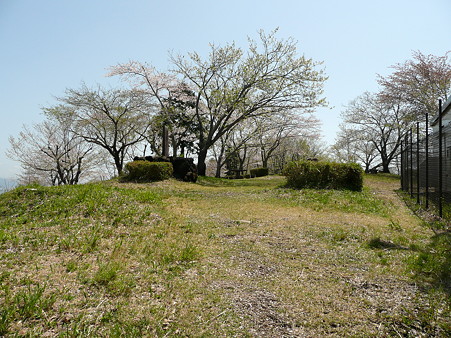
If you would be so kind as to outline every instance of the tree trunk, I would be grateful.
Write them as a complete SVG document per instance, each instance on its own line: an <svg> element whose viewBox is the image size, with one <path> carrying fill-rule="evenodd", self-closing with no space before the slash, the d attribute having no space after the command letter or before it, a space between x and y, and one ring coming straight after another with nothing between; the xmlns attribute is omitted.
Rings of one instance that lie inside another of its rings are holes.
<svg viewBox="0 0 451 338"><path fill-rule="evenodd" d="M243 156L241 157L239 156L240 152L238 149L239 167L240 170L244 170L244 165L247 155L247 147L246 144L243 148Z"/></svg>
<svg viewBox="0 0 451 338"><path fill-rule="evenodd" d="M73 184L78 184L79 178L81 174L82 170L81 166L82 162L82 159L80 158L77 163L76 169L77 168L75 176L73 180Z"/></svg>
<svg viewBox="0 0 451 338"><path fill-rule="evenodd" d="M114 160L118 176L119 175L121 175L123 167L122 163L119 157L119 155L115 155L117 156L114 156Z"/></svg>
<svg viewBox="0 0 451 338"><path fill-rule="evenodd" d="M215 176L216 178L220 178L221 176L221 170L224 163L223 162L224 151L224 147L221 147L220 153L218 157L217 155L216 171Z"/></svg>
<svg viewBox="0 0 451 338"><path fill-rule="evenodd" d="M207 155L207 149L201 149L198 155L198 161L197 168L199 177L200 176L206 176L206 163L205 163Z"/></svg>
<svg viewBox="0 0 451 338"><path fill-rule="evenodd" d="M177 142L174 136L174 134L171 134L172 153L172 155L174 158L177 157L177 151L178 147Z"/></svg>
<svg viewBox="0 0 451 338"><path fill-rule="evenodd" d="M262 167L265 167L265 164L267 164L267 159L265 155L265 150L262 146L260 153L262 162Z"/></svg>
<svg viewBox="0 0 451 338"><path fill-rule="evenodd" d="M215 177L218 178L222 177L221 176L221 171L222 167L221 163L222 161L222 157L220 157L217 162L216 169Z"/></svg>
<svg viewBox="0 0 451 338"><path fill-rule="evenodd" d="M183 145L180 145L180 157L185 157L185 149Z"/></svg>
<svg viewBox="0 0 451 338"><path fill-rule="evenodd" d="M390 160L389 159L385 154L382 154L381 158L382 164L382 172L384 173L388 173L390 172L389 169Z"/></svg>

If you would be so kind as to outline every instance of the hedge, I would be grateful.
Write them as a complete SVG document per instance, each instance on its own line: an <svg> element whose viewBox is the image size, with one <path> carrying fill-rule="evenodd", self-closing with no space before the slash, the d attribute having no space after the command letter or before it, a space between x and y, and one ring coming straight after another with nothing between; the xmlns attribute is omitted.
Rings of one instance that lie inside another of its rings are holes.
<svg viewBox="0 0 451 338"><path fill-rule="evenodd" d="M259 177L266 176L270 173L269 172L268 168L266 168L260 167L262 168L258 168L250 169L250 176L253 177Z"/></svg>
<svg viewBox="0 0 451 338"><path fill-rule="evenodd" d="M330 162L298 161L289 163L285 168L283 172L287 179L287 186L290 187L300 189L304 188L323 189L345 189L355 191L361 191L363 187L363 171L360 165L356 163L347 163L349 164Z"/></svg>
<svg viewBox="0 0 451 338"><path fill-rule="evenodd" d="M139 160L127 163L125 167L125 174L123 177L124 180L129 181L148 182L165 180L173 176L173 165L169 162L152 162Z"/></svg>

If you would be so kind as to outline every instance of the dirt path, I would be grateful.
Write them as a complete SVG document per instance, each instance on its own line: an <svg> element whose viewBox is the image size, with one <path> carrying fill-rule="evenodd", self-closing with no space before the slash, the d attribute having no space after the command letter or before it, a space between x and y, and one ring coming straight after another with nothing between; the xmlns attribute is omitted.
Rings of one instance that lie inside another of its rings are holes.
<svg viewBox="0 0 451 338"><path fill-rule="evenodd" d="M163 219L170 217L171 224L182 224L187 230L186 236L203 253L200 263L184 275L180 283L192 285L198 298L197 304L207 303L215 314L207 320L208 326L203 332L227 332L227 336L282 337L415 336L440 336L441 332L428 325L429 319L424 314L436 311L433 302L414 281L409 265L419 254L418 248L426 246L432 234L408 208L395 192L400 183L392 178L368 177L365 184L368 189L361 193L314 191L305 193L277 188L282 178L269 178L265 181L224 182L220 184L208 181L203 184L186 184L178 182L164 182L154 185L166 192L165 203L170 215L162 215ZM191 304L185 298L178 304ZM213 303L205 300L215 298ZM203 322L201 314L198 321Z"/></svg>
<svg viewBox="0 0 451 338"><path fill-rule="evenodd" d="M220 293L230 302L231 311L239 317L243 327L254 336L277 337L358 336L377 336L403 334L419 334L422 325L415 323L407 328L403 322L417 306L419 289L409 279L405 272L405 262L416 253L408 248L417 236L427 232L396 194L397 183L392 181L382 182L368 181L368 185L374 194L390 206L390 217L353 213L316 211L300 206L293 207L267 203L258 195L229 190L227 194L216 200L212 196L205 205L196 201L197 212L194 218L204 217L209 223L222 222L218 228L216 244L209 260L219 273L213 277L209 288ZM387 246L382 248L371 248L368 244L375 240ZM239 201L231 211L229 198ZM188 212L192 206L187 205L183 212Z"/></svg>
<svg viewBox="0 0 451 338"><path fill-rule="evenodd" d="M403 200L399 196L396 192L396 190L400 189L400 185L398 181L390 180L382 181L384 180L376 180L370 177L365 180L365 185L369 187L376 196L394 205L396 209L396 216L400 221L404 219L408 222L419 222L418 218L414 215L412 211L408 208Z"/></svg>

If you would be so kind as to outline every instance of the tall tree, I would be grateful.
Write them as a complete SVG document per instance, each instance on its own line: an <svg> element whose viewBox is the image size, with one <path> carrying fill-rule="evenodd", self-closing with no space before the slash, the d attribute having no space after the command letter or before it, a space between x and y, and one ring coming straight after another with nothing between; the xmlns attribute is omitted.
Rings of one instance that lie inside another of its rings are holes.
<svg viewBox="0 0 451 338"><path fill-rule="evenodd" d="M418 51L413 53L413 59L393 66L394 72L386 77L379 76L378 81L382 88L381 94L390 101L398 101L404 104L408 104L411 112L417 120L421 120L425 113L429 113L430 117L438 113L438 99L446 100L451 93L451 63L449 59L449 51L443 56L425 55Z"/></svg>
<svg viewBox="0 0 451 338"><path fill-rule="evenodd" d="M70 185L77 184L81 178L88 176L94 160L92 150L92 146L87 143L73 131L74 125L71 119L52 116L49 111L61 111L63 107L56 107L49 109L44 109L47 114L47 118L44 122L34 125L32 129L24 126L18 137L9 137L10 147L7 154L10 158L20 162L23 170L19 180L28 183L32 181L47 185Z"/></svg>
<svg viewBox="0 0 451 338"><path fill-rule="evenodd" d="M119 64L110 68L108 76L121 76L131 84L132 88L139 90L145 94L148 101L152 103L156 109L156 113L152 119L152 131L146 140L150 143L151 150L158 155L161 155L161 141L163 128L167 128L169 137L172 144L172 156L184 155L185 151L193 151L195 148L193 139L196 135L197 127L197 121L192 111L195 105L195 94L186 83L178 80L176 76L158 71L149 64L135 61L131 61L124 64Z"/></svg>
<svg viewBox="0 0 451 338"><path fill-rule="evenodd" d="M178 154L184 157L186 152L191 153L195 151L195 141L197 129L197 125L192 111L195 106L194 99L195 101L194 93L183 83L181 83L175 87L168 97L164 99L164 109L160 114L160 119L165 125L169 132L170 143L172 144L172 154L175 158Z"/></svg>
<svg viewBox="0 0 451 338"><path fill-rule="evenodd" d="M241 123L220 137L222 138L212 146L212 150L216 163L216 177L220 177L223 166L226 165L227 169L238 169L243 170L245 162L248 156L248 152L251 147L253 147L252 142L253 137L254 137L258 127L250 120L246 120Z"/></svg>
<svg viewBox="0 0 451 338"><path fill-rule="evenodd" d="M343 126L348 129L347 133L352 133L359 136L360 140L365 139L372 144L378 155L380 162L374 167L382 167L383 172L389 172L390 163L397 156L403 135L410 125L411 121L410 109L397 100L392 101L378 95L366 92L350 103L342 114L344 124Z"/></svg>
<svg viewBox="0 0 451 338"><path fill-rule="evenodd" d="M292 137L287 137L282 139L278 147L277 147L269 161L268 166L274 173L281 173L286 165L288 163L292 161L306 160L310 158L322 159L327 160L325 145L321 143L319 137L309 137L299 135Z"/></svg>
<svg viewBox="0 0 451 338"><path fill-rule="evenodd" d="M211 147L225 134L247 118L277 113L294 109L310 111L316 107L325 104L325 100L321 97L325 77L322 70L317 70L318 63L297 54L296 42L292 39L284 40L277 40L274 32L268 35L261 31L259 35L259 43L249 38L249 48L246 52L232 44L221 47L211 45L209 57L205 60L197 53L190 53L187 59L183 56L172 56L171 60L175 68L175 74L179 74L194 93L195 97L193 112L194 120L198 129L198 170L200 175L205 175L207 154ZM145 85L161 104L160 93L164 93L162 81L155 81L160 77L168 79L147 66L136 62L115 66L110 75L122 75L140 80L134 84ZM168 88L172 82L166 81L169 85L165 84Z"/></svg>
<svg viewBox="0 0 451 338"><path fill-rule="evenodd" d="M114 162L116 168L117 174L121 174L123 167L125 158L130 147L134 146L145 139L145 135L150 125L148 112L149 106L140 92L136 90L106 89L99 87L96 89L90 89L84 85L79 89L68 89L65 96L58 99L62 102L67 105L67 109L63 112L74 120L76 127L73 131L88 143L93 144L106 150Z"/></svg>
<svg viewBox="0 0 451 338"><path fill-rule="evenodd" d="M374 142L371 142L367 132L364 128L360 129L353 126L349 128L345 125L341 125L336 142L331 148L334 157L337 161L349 163L350 162L359 162L363 164L366 172L369 173L374 162L378 157L378 152Z"/></svg>
<svg viewBox="0 0 451 338"><path fill-rule="evenodd" d="M253 120L253 122L257 127L254 137L255 146L259 149L261 158L262 167L268 167L268 162L282 142L288 138L293 138L298 139L301 137L304 139L308 138L315 139L319 138L318 130L320 122L314 116L302 114L297 114L293 110L275 115L264 116L260 118Z"/></svg>

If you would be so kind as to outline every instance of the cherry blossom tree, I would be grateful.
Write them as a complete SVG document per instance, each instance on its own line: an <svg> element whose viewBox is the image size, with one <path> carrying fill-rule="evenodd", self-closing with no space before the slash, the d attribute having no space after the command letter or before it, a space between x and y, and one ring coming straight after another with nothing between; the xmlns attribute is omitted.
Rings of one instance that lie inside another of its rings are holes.
<svg viewBox="0 0 451 338"><path fill-rule="evenodd" d="M244 164L248 156L249 149L253 147L253 138L257 130L257 126L250 120L246 120L224 134L212 147L212 152L214 156L216 164L216 177L220 177L222 169L225 164L230 169L244 169Z"/></svg>
<svg viewBox="0 0 451 338"><path fill-rule="evenodd" d="M222 47L211 45L209 56L205 60L197 53L190 53L187 57L180 55L172 55L171 59L174 69L172 76L157 72L153 67L135 61L113 67L109 74L125 76L135 86L146 89L164 111L167 107L163 98L167 98L177 85L176 76L194 92L193 122L197 127L198 170L200 175L205 175L206 167L205 163L209 150L224 135L248 118L288 111L295 109L310 112L316 107L326 104L321 96L325 77L322 70L316 69L320 64L297 54L296 42L292 39L277 40L275 31L268 35L261 31L259 35L259 42L249 39L249 47L247 51L237 47L232 43Z"/></svg>
<svg viewBox="0 0 451 338"><path fill-rule="evenodd" d="M129 62L111 67L108 76L121 76L131 84L132 88L141 90L156 109L156 113L152 118L152 129L147 139L153 152L162 156L161 149L162 128L167 128L170 141L172 145L172 156L180 155L184 156L186 151L193 151L197 128L196 118L193 112L195 96L189 86L185 83L179 80L173 75L157 71L154 67L146 63L142 63L134 61Z"/></svg>
<svg viewBox="0 0 451 338"><path fill-rule="evenodd" d="M33 125L31 129L25 126L18 136L9 138L10 148L6 154L12 159L20 162L23 170L19 178L20 181L25 183L36 182L46 185L71 185L76 184L83 178L87 178L95 161L94 155L92 151L92 146L87 143L73 131L74 125L73 120L54 116L49 111L61 111L63 107L53 107L45 110L47 114L47 118L44 122Z"/></svg>
<svg viewBox="0 0 451 338"><path fill-rule="evenodd" d="M141 92L136 90L106 89L99 87L96 89L90 89L84 85L79 89L68 89L64 97L58 99L68 107L63 113L73 119L76 127L73 131L86 142L102 148L108 152L114 163L118 176L122 172L124 161L130 148L143 141L150 124L149 106Z"/></svg>
<svg viewBox="0 0 451 338"><path fill-rule="evenodd" d="M367 171L371 168L382 168L382 172L388 172L390 163L397 158L400 148L401 140L405 132L411 128L416 121L422 122L426 113L432 116L438 113L438 99L445 99L449 96L451 88L451 64L449 60L449 52L442 56L425 55L418 51L413 53L413 59L392 66L393 73L385 77L379 76L378 81L381 87L380 91L374 94L366 92L351 102L342 114L344 122L336 144L333 148L337 156L346 157L352 156L364 164ZM348 152L352 149L355 151L353 155Z"/></svg>
<svg viewBox="0 0 451 338"><path fill-rule="evenodd" d="M265 116L256 120L255 123L258 127L254 135L255 144L260 153L262 167L268 167L268 163L273 154L285 139L289 138L318 139L319 137L319 131L320 121L312 115L298 114L295 112L290 111L282 114L272 115Z"/></svg>
<svg viewBox="0 0 451 338"><path fill-rule="evenodd" d="M279 146L276 148L268 162L268 166L274 173L281 173L288 162L294 161L305 160L312 158L328 160L326 153L326 147L321 141L319 137L307 137L300 135L296 136L283 138L280 142Z"/></svg>
<svg viewBox="0 0 451 338"><path fill-rule="evenodd" d="M446 100L451 92L451 63L449 59L449 51L443 56L425 55L418 51L413 53L413 59L390 67L395 71L386 77L379 76L378 81L382 88L381 94L386 100L393 101L395 100L409 105L409 108L414 118L421 121L426 112L431 116L437 115L438 107L438 99Z"/></svg>
<svg viewBox="0 0 451 338"><path fill-rule="evenodd" d="M358 162L363 164L365 172L369 173L374 162L378 157L378 152L374 142L370 142L371 137L365 129L354 128L352 125L349 129L346 125L341 125L335 144L331 148L335 160L346 163L353 162Z"/></svg>
<svg viewBox="0 0 451 338"><path fill-rule="evenodd" d="M411 125L411 112L407 106L396 100L392 101L381 95L366 92L361 95L349 103L346 109L342 114L344 123L340 128L346 128L348 134L359 135L358 140L366 139L367 142L373 144L370 148L375 150L378 156L379 162L374 168L381 167L383 172L389 173L390 162L398 155L401 142L404 133ZM360 143L355 141L354 145L360 147Z"/></svg>

